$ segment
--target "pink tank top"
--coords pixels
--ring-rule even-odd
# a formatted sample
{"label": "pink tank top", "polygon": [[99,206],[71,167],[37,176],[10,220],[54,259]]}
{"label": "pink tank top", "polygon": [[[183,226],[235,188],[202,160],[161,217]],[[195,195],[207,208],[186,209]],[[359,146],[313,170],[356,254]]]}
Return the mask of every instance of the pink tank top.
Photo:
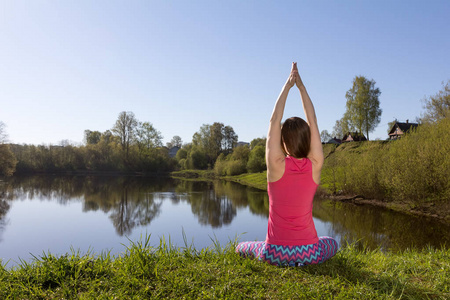
{"label": "pink tank top", "polygon": [[269,208],[268,230],[266,239],[266,243],[277,245],[306,245],[318,242],[318,238],[312,215],[313,199],[318,185],[314,181],[312,177],[312,163],[309,158],[298,159],[288,156],[285,159],[285,171],[281,179],[275,182],[268,182]]}

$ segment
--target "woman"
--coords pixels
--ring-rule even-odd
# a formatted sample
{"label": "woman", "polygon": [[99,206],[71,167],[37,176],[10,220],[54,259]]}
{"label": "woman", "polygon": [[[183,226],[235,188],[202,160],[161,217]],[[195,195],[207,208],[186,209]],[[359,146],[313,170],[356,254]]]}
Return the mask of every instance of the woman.
{"label": "woman", "polygon": [[[242,242],[236,247],[236,252],[245,257],[254,257],[278,266],[296,266],[320,263],[334,256],[339,248],[337,242],[331,237],[318,237],[316,231],[312,216],[313,198],[320,180],[321,169],[324,161],[322,146],[314,108],[303,83],[299,75],[296,63],[293,63],[291,73],[277,100],[270,120],[266,146],[266,157],[269,203],[269,215],[267,236],[265,242]],[[288,119],[280,126],[288,93],[294,84],[298,87],[306,117],[306,123],[302,118],[294,117]]]}

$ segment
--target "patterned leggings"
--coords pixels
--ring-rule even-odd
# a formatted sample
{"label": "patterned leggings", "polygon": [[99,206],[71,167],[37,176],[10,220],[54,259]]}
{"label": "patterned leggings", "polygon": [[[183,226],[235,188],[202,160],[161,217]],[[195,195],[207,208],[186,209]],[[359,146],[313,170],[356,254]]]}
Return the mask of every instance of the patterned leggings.
{"label": "patterned leggings", "polygon": [[335,255],[338,250],[338,244],[334,238],[325,236],[323,237],[319,237],[319,241],[314,244],[299,246],[282,246],[270,244],[266,244],[265,242],[240,242],[236,248],[236,252],[242,256],[256,258],[274,265],[281,266],[299,266],[322,263]]}

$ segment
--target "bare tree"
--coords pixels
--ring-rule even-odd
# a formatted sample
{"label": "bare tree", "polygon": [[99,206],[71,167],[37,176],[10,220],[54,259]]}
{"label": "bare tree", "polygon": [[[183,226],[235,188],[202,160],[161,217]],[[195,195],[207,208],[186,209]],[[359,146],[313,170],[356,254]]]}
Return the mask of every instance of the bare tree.
{"label": "bare tree", "polygon": [[119,137],[120,142],[122,149],[126,155],[126,159],[128,156],[130,145],[134,138],[135,134],[135,130],[138,124],[138,122],[133,112],[126,112],[124,111],[119,114],[117,121],[111,131],[116,134],[115,135]]}
{"label": "bare tree", "polygon": [[2,144],[6,142],[7,142],[8,136],[6,133],[5,129],[6,125],[1,120],[0,122],[0,144]]}

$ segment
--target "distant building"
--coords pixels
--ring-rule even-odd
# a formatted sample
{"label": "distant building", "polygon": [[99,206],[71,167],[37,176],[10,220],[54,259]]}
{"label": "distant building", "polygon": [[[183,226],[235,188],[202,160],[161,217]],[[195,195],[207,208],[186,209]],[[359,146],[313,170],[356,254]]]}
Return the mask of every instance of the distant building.
{"label": "distant building", "polygon": [[335,137],[333,138],[331,138],[328,142],[327,140],[326,144],[336,144],[338,145],[342,143],[342,140],[338,139]]}
{"label": "distant building", "polygon": [[342,142],[362,141],[366,141],[367,140],[365,136],[364,135],[357,132],[349,132],[343,137]]}
{"label": "distant building", "polygon": [[410,130],[411,130],[418,127],[420,125],[417,123],[409,123],[409,120],[406,120],[406,123],[396,122],[394,124],[389,132],[389,138],[390,140],[394,140],[400,138],[406,133]]}
{"label": "distant building", "polygon": [[241,146],[247,146],[251,145],[247,142],[239,141],[238,143],[237,141],[236,147]]}
{"label": "distant building", "polygon": [[180,148],[181,147],[176,146],[171,147],[168,151],[169,157],[171,157],[171,158],[175,157]]}

